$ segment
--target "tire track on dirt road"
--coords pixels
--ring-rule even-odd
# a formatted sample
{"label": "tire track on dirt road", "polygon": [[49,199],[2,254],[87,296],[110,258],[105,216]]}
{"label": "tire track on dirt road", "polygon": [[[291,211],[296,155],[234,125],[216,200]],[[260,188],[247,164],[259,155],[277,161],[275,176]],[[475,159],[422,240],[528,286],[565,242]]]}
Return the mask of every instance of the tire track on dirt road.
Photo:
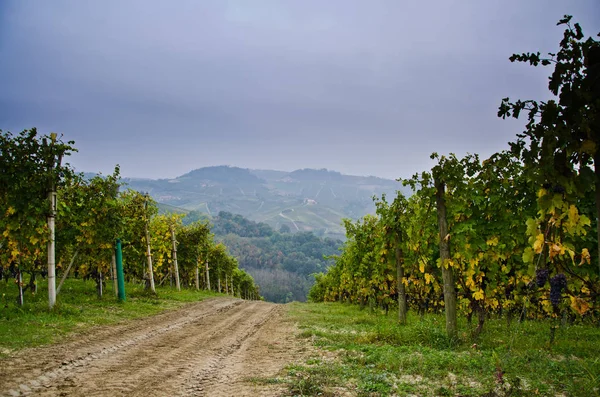
{"label": "tire track on dirt road", "polygon": [[[257,388],[249,379],[259,376],[274,376],[287,364],[302,356],[304,348],[294,336],[294,327],[283,319],[284,306],[262,302],[225,298],[216,298],[188,305],[181,309],[115,326],[96,328],[76,337],[73,341],[57,345],[22,351],[9,358],[0,360],[0,394],[10,396],[25,395],[48,396],[153,396],[178,395],[182,396],[257,395]],[[263,390],[258,395],[269,395],[271,391]]]}

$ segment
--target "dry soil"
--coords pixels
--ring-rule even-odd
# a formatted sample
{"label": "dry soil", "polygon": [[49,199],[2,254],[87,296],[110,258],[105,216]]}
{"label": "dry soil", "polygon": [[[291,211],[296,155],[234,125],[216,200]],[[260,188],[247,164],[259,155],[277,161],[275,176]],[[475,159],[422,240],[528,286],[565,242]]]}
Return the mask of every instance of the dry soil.
{"label": "dry soil", "polygon": [[0,361],[0,395],[65,396],[279,396],[287,394],[283,386],[263,381],[278,375],[287,364],[301,360],[308,350],[295,336],[296,328],[284,315],[285,306],[262,302],[223,298],[215,298],[192,304],[155,316],[112,326],[99,327],[74,336],[64,343],[33,349],[26,349]]}

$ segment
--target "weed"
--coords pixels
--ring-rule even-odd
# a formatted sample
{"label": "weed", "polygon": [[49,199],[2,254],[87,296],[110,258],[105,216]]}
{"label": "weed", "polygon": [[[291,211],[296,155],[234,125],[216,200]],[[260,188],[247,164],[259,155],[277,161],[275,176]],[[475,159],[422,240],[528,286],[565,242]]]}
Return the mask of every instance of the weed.
{"label": "weed", "polygon": [[[338,352],[335,362],[311,359],[309,367],[297,369],[291,383],[298,386],[324,393],[333,387],[345,389],[359,395],[378,396],[413,394],[426,396],[441,395],[479,396],[504,394],[514,396],[563,394],[573,396],[599,395],[600,374],[600,329],[594,325],[579,324],[557,329],[555,343],[550,347],[547,342],[548,323],[544,321],[527,321],[508,328],[504,319],[493,318],[486,321],[486,329],[476,341],[469,338],[465,321],[460,322],[463,338],[457,341],[446,337],[444,315],[427,315],[421,318],[409,312],[408,325],[399,326],[393,314],[372,313],[351,305],[335,303],[305,304],[293,303],[289,314],[300,324],[302,337],[311,339],[316,346]],[[298,373],[311,376],[307,378],[298,377]]]}

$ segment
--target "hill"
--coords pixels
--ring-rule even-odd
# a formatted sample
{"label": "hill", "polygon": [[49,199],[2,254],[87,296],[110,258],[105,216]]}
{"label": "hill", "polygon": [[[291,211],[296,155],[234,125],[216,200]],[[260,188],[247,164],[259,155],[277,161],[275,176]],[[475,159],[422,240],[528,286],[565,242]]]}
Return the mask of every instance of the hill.
{"label": "hill", "polygon": [[289,228],[293,232],[313,232],[317,235],[340,239],[344,239],[344,230],[341,224],[342,218],[356,219],[375,210],[371,197],[383,194],[395,195],[395,191],[404,189],[399,182],[381,178],[344,175],[338,172],[326,170],[304,169],[291,172],[268,170],[255,170],[224,166],[215,166],[197,169],[173,179],[147,179],[125,178],[124,180],[132,189],[147,192],[166,210],[176,210],[190,213],[190,217],[213,216],[222,211],[238,214],[257,222],[264,222],[276,230]]}
{"label": "hill", "polygon": [[[342,241],[318,237],[311,232],[279,233],[265,223],[258,223],[247,219],[241,216],[225,212],[221,212],[211,219],[212,224],[211,231],[216,235],[216,239],[223,242],[227,247],[230,254],[237,258],[240,267],[251,274],[266,300],[274,302],[305,301],[310,288],[314,283],[313,273],[324,272],[330,266],[331,260],[325,258],[337,254]],[[186,217],[183,222],[187,222],[191,219]]]}

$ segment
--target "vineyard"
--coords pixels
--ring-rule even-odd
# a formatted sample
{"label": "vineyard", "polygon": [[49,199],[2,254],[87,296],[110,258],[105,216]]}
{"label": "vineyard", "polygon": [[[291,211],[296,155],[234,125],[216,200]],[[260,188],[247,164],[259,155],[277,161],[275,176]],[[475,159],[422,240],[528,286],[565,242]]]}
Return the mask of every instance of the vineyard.
{"label": "vineyard", "polygon": [[[498,115],[501,119],[526,117],[525,129],[503,150],[483,159],[477,154],[432,154],[433,168],[400,181],[412,193],[374,196],[375,212],[356,220],[344,219],[346,239],[337,255],[338,242],[287,227],[278,229],[223,211],[209,224],[200,211],[160,214],[157,203],[146,193],[126,188],[117,165],[111,175],[83,176],[65,160],[78,149],[56,133],[41,134],[34,128],[16,134],[0,130],[0,343],[0,388],[10,395],[280,395],[363,396],[414,395],[504,396],[515,395],[600,395],[600,112],[600,41],[584,35],[580,26],[567,15],[557,24],[565,29],[558,52],[543,56],[539,53],[514,54],[509,60],[552,69],[548,82],[550,101],[501,99]],[[308,294],[311,303],[273,304],[262,300],[288,302],[302,299],[314,276],[315,282]],[[273,217],[296,222],[277,209]],[[266,286],[262,292],[253,278],[240,264]],[[202,172],[226,172],[227,166]]]}
{"label": "vineyard", "polygon": [[340,301],[387,309],[397,304],[399,323],[406,323],[408,309],[421,314],[444,311],[448,337],[458,339],[457,315],[465,316],[472,336],[481,335],[487,318],[503,316],[508,320],[550,319],[550,343],[554,339],[556,327],[567,322],[586,321],[597,324],[600,317],[600,228],[597,223],[600,206],[600,95],[600,47],[598,41],[585,37],[580,26],[567,16],[558,23],[566,28],[558,52],[545,58],[536,53],[513,55],[510,61],[555,67],[549,79],[549,88],[555,99],[544,102],[503,99],[498,114],[501,118],[527,116],[526,128],[508,148],[482,161],[476,153],[463,156],[431,154],[437,163],[433,168],[402,181],[414,191],[408,199],[400,193],[390,201],[386,196],[376,199],[377,214],[354,222],[345,220],[347,241],[335,263],[326,274],[320,274],[309,296],[314,301]]}
{"label": "vineyard", "polygon": [[[86,179],[63,160],[77,150],[72,142],[63,142],[57,134],[39,135],[35,128],[16,134],[0,131],[0,279],[13,279],[18,287],[17,305],[23,305],[26,291],[37,293],[37,282],[40,277],[47,278],[49,305],[51,309],[60,297],[61,286],[67,277],[94,280],[98,296],[102,298],[106,283],[113,283],[112,291],[117,292],[117,258],[122,256],[124,281],[144,284],[151,293],[156,293],[156,285],[168,284],[177,289],[186,288],[202,289],[222,292],[247,299],[260,299],[259,291],[251,276],[239,268],[236,259],[229,254],[223,244],[216,243],[207,222],[197,222],[187,225],[182,225],[182,214],[159,215],[156,203],[146,194],[124,188],[117,165],[113,174]],[[123,251],[115,250],[117,239]]]}

